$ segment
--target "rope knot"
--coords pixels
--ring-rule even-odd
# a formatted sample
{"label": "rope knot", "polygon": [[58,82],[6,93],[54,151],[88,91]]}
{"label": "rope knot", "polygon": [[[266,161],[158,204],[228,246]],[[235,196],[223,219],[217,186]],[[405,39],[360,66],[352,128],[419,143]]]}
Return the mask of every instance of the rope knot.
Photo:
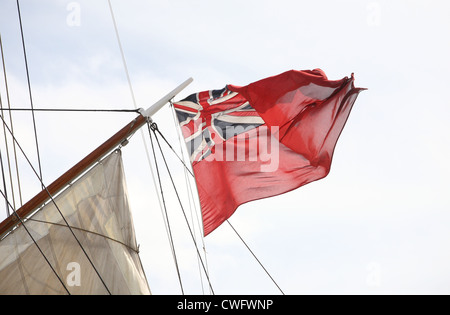
{"label": "rope knot", "polygon": [[152,131],[159,131],[158,128],[157,124],[153,122],[153,123],[150,124],[150,127]]}

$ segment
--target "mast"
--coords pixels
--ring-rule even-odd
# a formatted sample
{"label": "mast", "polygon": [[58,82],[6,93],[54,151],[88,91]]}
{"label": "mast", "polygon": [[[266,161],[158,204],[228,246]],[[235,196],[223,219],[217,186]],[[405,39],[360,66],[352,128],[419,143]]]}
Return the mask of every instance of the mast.
{"label": "mast", "polygon": [[0,223],[0,238],[12,228],[20,222],[17,217],[25,218],[36,209],[44,204],[54,195],[64,188],[76,178],[83,173],[103,157],[113,150],[119,145],[123,143],[139,129],[149,121],[151,121],[151,117],[194,80],[190,78],[184,82],[153,105],[146,110],[140,110],[140,115],[120,130],[114,135],[53,182],[20,208],[13,214]]}

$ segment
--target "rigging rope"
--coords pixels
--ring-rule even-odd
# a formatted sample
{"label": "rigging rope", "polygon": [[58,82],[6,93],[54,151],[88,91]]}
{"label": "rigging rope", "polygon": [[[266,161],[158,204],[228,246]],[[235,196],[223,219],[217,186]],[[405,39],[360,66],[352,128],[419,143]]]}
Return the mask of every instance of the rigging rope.
{"label": "rigging rope", "polygon": [[[11,168],[9,152],[8,141],[7,139],[6,128],[3,126],[4,137],[6,150],[9,174],[12,192],[13,204],[14,208],[15,206],[15,200],[13,187],[12,182]],[[2,174],[5,193],[7,197],[6,178],[3,164],[3,160],[1,157],[1,149],[0,151],[0,155]],[[1,95],[0,93],[0,104],[1,112],[0,114],[3,118],[4,114],[2,100]],[[9,208],[10,207],[6,206],[6,213],[9,218],[10,214]]]}
{"label": "rigging rope", "polygon": [[4,194],[5,196],[6,209],[6,213],[9,218],[10,214],[8,203],[8,200],[6,184],[5,172],[4,171],[3,160],[1,152],[1,148],[0,150],[0,165],[2,174],[3,188],[5,192]]}
{"label": "rigging rope", "polygon": [[[183,214],[189,231],[196,249],[197,255],[198,256],[200,260],[211,290],[212,294],[214,294],[214,291],[211,284],[210,279],[205,266],[202,258],[198,249],[198,246],[191,228],[182,203],[177,189],[171,173],[166,160],[165,156],[163,152],[158,138],[156,132],[158,129],[156,123],[148,123],[149,127],[153,132],[165,165],[171,181]],[[185,164],[184,165],[186,168]]]}
{"label": "rigging rope", "polygon": [[192,172],[185,163],[176,152],[164,136],[157,127],[156,123],[155,125],[153,122],[152,126],[154,124],[155,128],[153,131],[159,132],[158,133],[165,142],[169,147],[178,159],[183,165],[186,171],[189,172],[190,175],[195,178],[194,174]]}
{"label": "rigging rope", "polygon": [[52,265],[39,245],[32,235],[30,231],[29,231],[21,217],[18,215],[16,211],[9,202],[5,195],[3,191],[0,190],[0,192],[4,197],[8,204],[8,205],[12,210],[14,214],[19,221],[21,225],[22,226],[23,226],[26,232],[29,236],[51,269],[69,296],[71,294],[53,266]]}
{"label": "rigging rope", "polygon": [[38,140],[36,122],[34,112],[34,107],[32,94],[31,87],[29,71],[27,58],[25,42],[22,22],[20,8],[19,4],[19,0],[16,0],[17,6],[18,15],[20,27],[21,35],[23,50],[25,65],[27,78],[29,97],[30,101],[33,125],[37,155],[38,164],[39,170],[39,177],[41,180],[43,179],[42,174],[42,170]]}
{"label": "rigging rope", "polygon": [[[42,185],[42,189],[46,191],[49,197],[73,236],[83,252],[104,286],[107,292],[111,295],[111,293],[103,279],[84,248],[65,218],[52,196],[43,182],[41,162],[40,156],[39,147],[34,109],[31,87],[29,71],[25,44],[23,28],[20,9],[19,0],[16,0],[19,21],[21,34],[23,51],[27,78],[29,96],[30,100],[32,117],[33,121],[33,125],[35,140],[37,155],[39,170],[39,174],[36,170],[20,145],[17,141],[11,129],[7,125],[2,115],[1,119],[3,122],[4,127],[6,127],[11,135],[13,141],[17,146],[24,156],[26,160]],[[14,213],[21,223],[23,222],[19,215],[18,215],[13,207],[11,207],[14,211]],[[30,233],[28,233],[38,248],[44,256],[46,258],[42,251],[33,238]],[[66,291],[70,294],[67,290],[66,287]],[[2,191],[2,195],[4,195]]]}
{"label": "rigging rope", "polygon": [[[109,295],[111,295],[111,293],[103,279],[87,253],[83,246],[75,234],[53,197],[50,193],[47,188],[44,184],[41,177],[40,177],[35,168],[29,159],[25,152],[20,145],[12,132],[6,124],[4,119],[1,115],[0,117],[4,125],[7,129],[11,136],[14,141],[32,170],[40,182],[43,188],[47,193],[52,203],[54,204],[57,211],[60,215],[71,233],[83,252],[87,259],[90,264],[104,286]],[[14,208],[14,213],[18,218],[18,215]],[[18,219],[22,222],[21,218]]]}
{"label": "rigging rope", "polygon": [[[115,32],[116,37],[120,52],[122,61],[128,84],[134,108],[139,111],[136,101],[134,91],[133,89],[129,72],[119,33],[118,28],[115,17],[111,2],[112,1],[108,0],[108,3]],[[143,130],[140,129],[141,138],[144,145],[144,149],[146,154],[147,161],[149,166],[152,179],[155,189],[157,189],[156,177],[152,166],[150,154],[145,135]],[[164,220],[164,215],[163,202],[159,193],[156,190],[158,199],[158,203]],[[167,224],[166,229],[167,231]]]}
{"label": "rigging rope", "polygon": [[129,87],[133,102],[135,109],[137,109],[137,105],[136,103],[134,91],[132,86],[130,77],[123,49],[119,34],[117,25],[113,9],[110,0],[108,0],[109,7],[115,31],[116,36],[118,43],[125,71]]}
{"label": "rigging rope", "polygon": [[[3,163],[3,159],[1,153],[1,147],[0,149],[0,160],[2,175],[3,185],[5,193],[6,198],[8,198],[7,195],[6,179],[4,167]],[[3,127],[5,142],[6,151],[7,155],[7,159],[9,167],[9,173],[11,179],[11,171],[10,164],[9,151],[7,138],[6,133],[6,129],[7,128]],[[3,104],[1,94],[0,92],[0,114],[3,118],[4,114],[3,109]],[[10,217],[10,213],[7,201],[6,199],[6,211],[7,217]],[[0,46],[1,44],[1,35],[0,37]],[[13,194],[13,198],[14,200],[14,196]]]}
{"label": "rigging rope", "polygon": [[[201,238],[206,268],[207,273],[209,274],[209,268],[208,263],[206,246],[203,233],[202,234],[203,226],[202,219],[198,216],[200,211],[193,211],[192,207],[197,208],[196,203],[194,199],[196,199],[200,208],[200,202],[198,194],[193,192],[191,181],[190,182],[188,172],[185,166],[184,170],[185,181],[188,191],[189,209],[191,213],[192,226],[195,226],[194,223],[193,213],[195,213],[198,225],[200,229],[200,238]],[[173,119],[174,125],[179,143],[180,153],[183,163],[186,164],[185,157],[183,154],[183,148],[186,148],[184,141],[182,139],[181,131],[179,127],[179,122],[176,116],[175,110],[172,101],[170,101],[170,106]],[[198,258],[198,265],[203,294],[204,294],[203,283],[203,279],[201,275],[201,264]],[[195,178],[193,183],[196,185]],[[209,294],[212,294],[211,290]]]}
{"label": "rigging rope", "polygon": [[247,248],[256,260],[266,273],[272,281],[277,287],[282,294],[285,295],[284,293],[277,283],[267,270],[254,253],[247,244],[236,230],[229,220],[226,220],[229,225],[236,234]]}
{"label": "rigging rope", "polygon": [[[284,293],[280,287],[271,275],[264,266],[241,236],[228,220],[227,221],[228,223],[232,229],[246,247],[265,272],[276,286],[283,295],[284,295]],[[190,174],[194,177],[194,174],[190,171],[186,165],[177,154],[173,149],[172,147],[161,133],[157,127],[158,126],[154,123],[151,125],[154,126],[152,129],[154,132],[157,131],[165,141],[169,147],[174,153],[177,157],[182,163],[186,170],[188,170]],[[156,132],[155,135],[156,137]],[[158,144],[159,146],[159,141]],[[161,146],[160,149],[161,151]],[[167,163],[166,166],[167,168]],[[173,184],[173,179],[172,182]],[[181,200],[180,203],[181,205]]]}
{"label": "rigging rope", "polygon": [[[14,133],[14,126],[12,117],[10,102],[9,90],[7,77],[6,70],[2,39],[0,34],[0,50],[2,59],[2,63],[4,78],[6,92],[7,102],[9,113],[9,118],[11,131]],[[15,143],[13,141],[13,151],[16,171],[16,175],[18,187],[18,191],[20,203],[21,207],[23,205],[22,196],[20,181],[19,168],[17,157],[17,152]],[[8,164],[10,179],[10,184],[14,208],[16,207],[15,198],[13,179],[11,172],[11,165],[9,155],[8,144],[5,127],[4,128],[5,139],[5,143],[7,150],[7,154]],[[3,109],[3,104],[2,106],[2,111]],[[3,110],[2,112],[2,117],[3,115]]]}
{"label": "rigging rope", "polygon": [[171,248],[172,254],[176,268],[181,290],[183,295],[184,295],[184,291],[177,259],[174,245],[173,238],[170,226],[165,200],[162,187],[161,179],[158,166],[156,155],[154,148],[152,134],[151,136],[150,124],[148,123],[148,127],[151,144],[153,153],[154,160],[156,168],[157,176],[159,184],[161,196],[162,196],[162,203],[164,208],[165,222]]}

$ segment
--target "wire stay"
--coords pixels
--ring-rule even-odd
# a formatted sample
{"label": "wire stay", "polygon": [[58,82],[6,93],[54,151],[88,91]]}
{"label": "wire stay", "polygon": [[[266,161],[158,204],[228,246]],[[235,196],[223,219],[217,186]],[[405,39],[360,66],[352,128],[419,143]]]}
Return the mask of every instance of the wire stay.
{"label": "wire stay", "polygon": [[[228,219],[227,222],[238,237],[258,263],[278,289],[284,296],[285,294],[278,284],[262,263],[244,240],[231,223],[230,223]],[[152,127],[153,132],[154,130],[155,136],[157,131],[165,141],[170,148],[182,163],[186,170],[188,170],[190,174],[194,177],[194,175],[186,165],[177,154],[172,147],[161,133],[157,127],[158,126],[154,123],[153,122]],[[158,142],[158,146],[159,144],[158,137],[156,137],[156,138]],[[173,181],[172,179],[172,183],[174,184]],[[161,151],[161,146],[160,149]],[[166,166],[167,168],[167,163]],[[170,171],[169,174],[170,176]]]}
{"label": "wire stay", "polygon": [[164,219],[166,226],[168,236],[172,254],[174,261],[181,290],[184,296],[184,290],[183,286],[180,272],[178,262],[174,245],[173,238],[169,221],[165,199],[162,186],[160,174],[154,147],[153,140],[150,127],[148,123],[148,128],[151,144],[155,165],[158,180],[159,184],[160,192],[162,200],[162,204],[164,211]]}
{"label": "wire stay", "polygon": [[280,287],[264,266],[254,253],[240,235],[236,230],[229,220],[226,220],[229,225],[243,243],[247,248],[259,264],[272,281],[283,295],[285,295],[281,288]]}
{"label": "wire stay", "polygon": [[[203,228],[202,218],[198,216],[200,211],[195,211],[197,208],[197,203],[200,210],[200,202],[195,181],[194,178],[195,192],[194,192],[191,181],[189,177],[190,172],[188,172],[185,166],[184,171],[185,185],[186,183],[187,189],[190,215],[191,213],[192,226],[195,226],[194,219],[194,213],[196,218],[198,226],[200,230],[200,235],[207,273],[209,274],[209,270],[207,252],[204,236],[202,232]],[[184,138],[180,133],[179,122],[175,112],[174,106],[172,101],[170,101],[170,107],[173,119],[174,127],[177,132],[176,132],[179,144],[181,158],[178,158],[186,165],[185,157],[183,153],[183,148],[186,149]],[[204,287],[201,266],[201,262],[198,257],[198,266],[202,290],[204,295]],[[209,294],[212,294],[211,289]],[[195,234],[195,227],[194,229],[194,236]],[[174,149],[174,153],[176,153]]]}
{"label": "wire stay", "polygon": [[24,34],[20,9],[19,0],[16,0],[18,15],[19,22],[21,35],[23,51],[27,80],[29,96],[31,109],[35,141],[37,156],[39,171],[39,176],[42,181],[43,178],[42,173],[42,169],[40,155],[39,145],[37,132],[36,121],[34,113],[34,107],[31,87],[30,76],[28,64]]}
{"label": "wire stay", "polygon": [[[5,87],[9,118],[10,127],[13,134],[14,134],[14,127],[12,113],[10,110],[11,107],[9,89],[5,61],[2,39],[0,33],[0,48]],[[12,167],[11,167],[9,151],[7,135],[5,126],[3,127],[4,131],[5,143],[8,163],[8,167],[10,180],[10,185],[12,197],[13,205],[14,209],[16,207],[15,196],[15,192],[12,173]],[[23,205],[22,195],[19,170],[19,166],[17,158],[17,151],[15,143],[13,141],[13,153],[14,157],[15,167],[20,205]],[[2,117],[4,114],[3,109],[3,104],[1,104],[1,111]],[[9,213],[9,208],[7,212]],[[0,102],[1,103],[1,98]]]}
{"label": "wire stay", "polygon": [[[155,136],[157,144],[164,162],[167,171],[176,195],[186,222],[187,226],[196,249],[197,255],[200,260],[211,291],[213,295],[215,294],[206,268],[200,253],[198,249],[197,241],[196,241],[188,219],[182,203],[177,189],[171,173],[169,168],[164,154],[158,138],[156,132],[158,128],[155,123],[149,123],[149,127],[153,132]],[[184,165],[186,168],[185,164]]]}

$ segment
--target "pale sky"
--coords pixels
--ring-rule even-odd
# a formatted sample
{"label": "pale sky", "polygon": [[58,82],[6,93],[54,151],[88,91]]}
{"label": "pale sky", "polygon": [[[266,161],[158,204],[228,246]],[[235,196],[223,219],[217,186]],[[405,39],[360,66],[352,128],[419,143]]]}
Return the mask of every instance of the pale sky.
{"label": "pale sky", "polygon": [[[356,86],[369,88],[360,94],[338,142],[329,176],[281,196],[249,203],[240,207],[230,220],[286,294],[450,294],[450,200],[448,196],[450,169],[450,102],[447,96],[450,67],[450,4],[444,0],[364,1],[351,0],[293,1],[231,1],[175,0],[171,1],[111,0],[113,7],[138,107],[146,108],[186,79],[193,76],[194,82],[175,99],[181,99],[194,92],[222,88],[227,84],[242,85],[292,69],[299,70],[321,68],[330,79],[338,80],[355,72]],[[107,0],[74,1],[62,0],[20,0],[34,106],[38,108],[79,108],[134,109]],[[123,152],[129,194],[141,256],[151,290],[155,294],[177,294],[181,293],[141,134],[137,133]],[[44,180],[47,185],[134,118],[131,113],[35,113]],[[225,224],[204,239],[211,281],[216,294],[279,294],[278,290],[230,228]],[[28,90],[15,0],[1,0],[0,5],[0,31],[3,42],[12,107],[29,107]],[[162,169],[164,186],[184,289],[188,294],[203,294],[196,254],[166,172]],[[30,113],[16,113],[14,117],[18,140],[35,164],[36,156]],[[179,152],[177,130],[168,106],[154,117],[160,129]],[[25,201],[39,192],[40,184],[22,161],[20,167]],[[180,162],[164,147],[184,202],[188,206],[184,173]],[[0,94],[5,101],[5,85],[0,79]],[[2,202],[0,220],[6,216]],[[144,128],[144,136],[148,142],[148,130]]]}

